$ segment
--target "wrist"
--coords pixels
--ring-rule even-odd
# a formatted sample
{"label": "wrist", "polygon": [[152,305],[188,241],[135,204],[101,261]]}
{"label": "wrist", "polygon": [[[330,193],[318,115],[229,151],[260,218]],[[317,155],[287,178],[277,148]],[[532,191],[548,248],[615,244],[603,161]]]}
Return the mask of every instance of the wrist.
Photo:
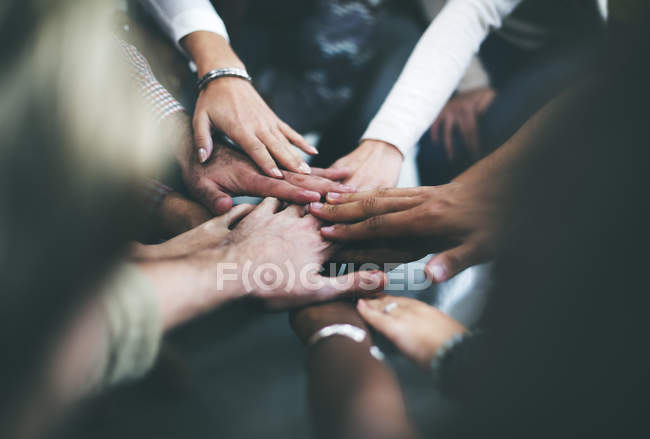
{"label": "wrist", "polygon": [[181,40],[181,44],[189,53],[197,68],[197,73],[200,78],[211,70],[231,67],[245,69],[243,62],[238,58],[225,38],[215,33],[206,31],[198,31],[189,34]]}
{"label": "wrist", "polygon": [[293,330],[305,344],[313,334],[324,327],[334,324],[349,324],[367,330],[366,326],[353,304],[346,302],[334,302],[314,305],[294,311],[290,315],[290,320]]}
{"label": "wrist", "polygon": [[360,148],[367,149],[371,151],[376,154],[381,154],[389,157],[394,160],[403,161],[404,157],[399,149],[395,146],[389,143],[380,140],[372,139],[367,139],[362,141]]}
{"label": "wrist", "polygon": [[165,331],[172,329],[241,296],[243,289],[238,282],[223,275],[222,261],[228,260],[228,251],[223,248],[215,248],[184,257],[157,261],[145,261],[138,263],[139,268],[149,277],[155,289]]}

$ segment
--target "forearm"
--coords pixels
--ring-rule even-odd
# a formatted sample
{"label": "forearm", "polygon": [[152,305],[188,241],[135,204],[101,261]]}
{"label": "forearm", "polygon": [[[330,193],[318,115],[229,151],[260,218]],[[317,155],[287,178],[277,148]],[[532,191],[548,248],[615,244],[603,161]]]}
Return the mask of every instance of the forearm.
{"label": "forearm", "polygon": [[[394,375],[387,366],[370,355],[371,341],[369,334],[361,343],[339,336],[330,337],[309,348],[308,366],[310,403],[317,433],[321,437],[358,438],[405,438],[414,436],[406,412],[400,387]],[[351,303],[337,302],[306,308],[295,312],[292,316],[292,324],[297,334],[304,342],[319,329],[335,323],[347,323],[368,330],[365,324]]]}
{"label": "forearm", "polygon": [[208,0],[140,0],[140,2],[145,9],[149,11],[154,18],[173,42],[178,45],[181,39],[194,32],[201,31],[205,31],[217,34],[227,40],[228,36],[226,28],[223,22],[212,5]]}
{"label": "forearm", "polygon": [[244,69],[245,67],[243,63],[234,52],[229,43],[224,37],[216,33],[203,31],[197,31],[186,36],[180,41],[181,45],[188,53],[196,65],[198,76],[201,77],[211,70],[230,67]]}
{"label": "forearm", "polygon": [[417,45],[397,82],[376,116],[371,123],[363,138],[381,140],[397,147],[405,155],[433,123],[458,84],[471,59],[490,30],[501,26],[501,21],[521,0],[453,0],[447,5],[429,27]]}
{"label": "forearm", "polygon": [[[149,279],[153,285],[160,312],[163,331],[168,331],[213,309],[217,308],[239,297],[243,291],[236,281],[222,279],[222,283],[218,281],[219,272],[218,265],[210,261],[224,261],[228,260],[227,250],[219,248],[204,251],[210,253],[209,257],[189,256],[137,262],[137,266]],[[222,256],[214,255],[215,251]]]}
{"label": "forearm", "polygon": [[573,94],[566,94],[556,98],[525,123],[505,144],[458,176],[453,181],[465,184],[484,185],[488,188],[498,191],[512,189],[512,184],[528,174],[536,167],[540,160],[557,153],[556,146],[560,143],[555,141],[550,137],[557,130],[553,127],[558,123],[558,116],[570,101],[575,100]]}

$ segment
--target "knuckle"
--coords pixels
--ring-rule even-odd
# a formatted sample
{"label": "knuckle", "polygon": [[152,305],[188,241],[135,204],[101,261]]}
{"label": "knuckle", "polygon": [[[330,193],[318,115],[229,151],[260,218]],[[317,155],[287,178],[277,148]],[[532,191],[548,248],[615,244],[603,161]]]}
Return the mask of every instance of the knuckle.
{"label": "knuckle", "polygon": [[361,205],[362,211],[365,213],[371,213],[375,211],[377,206],[377,198],[373,197],[369,197],[363,200],[362,199]]}
{"label": "knuckle", "polygon": [[376,231],[383,225],[385,221],[383,216],[376,216],[369,218],[367,221],[368,229],[371,231]]}

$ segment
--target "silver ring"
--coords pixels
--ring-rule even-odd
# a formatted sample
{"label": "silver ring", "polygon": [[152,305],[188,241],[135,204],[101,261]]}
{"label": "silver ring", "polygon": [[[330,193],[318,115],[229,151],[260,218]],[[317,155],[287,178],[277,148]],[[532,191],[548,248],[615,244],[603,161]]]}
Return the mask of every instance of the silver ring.
{"label": "silver ring", "polygon": [[397,308],[398,304],[396,302],[392,302],[390,303],[384,307],[383,311],[385,314],[389,314],[390,312],[396,308]]}

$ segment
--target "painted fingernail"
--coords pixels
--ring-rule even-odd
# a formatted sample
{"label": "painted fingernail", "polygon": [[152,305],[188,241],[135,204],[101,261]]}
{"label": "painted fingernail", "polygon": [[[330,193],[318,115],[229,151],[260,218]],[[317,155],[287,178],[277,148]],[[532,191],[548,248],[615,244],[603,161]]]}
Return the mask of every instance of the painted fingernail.
{"label": "painted fingernail", "polygon": [[312,171],[310,167],[306,163],[302,163],[298,168],[302,173],[307,174],[311,174]]}
{"label": "painted fingernail", "polygon": [[340,198],[341,194],[334,192],[330,192],[327,194],[327,198],[334,199],[334,200]]}
{"label": "painted fingernail", "polygon": [[312,202],[310,205],[310,210],[320,210],[323,206],[323,204],[319,202]]}
{"label": "painted fingernail", "polygon": [[200,163],[204,163],[208,158],[207,150],[204,148],[199,148],[198,153]]}
{"label": "painted fingernail", "polygon": [[445,280],[446,280],[447,271],[445,267],[441,265],[437,264],[431,266],[429,270],[431,277],[437,282],[441,282]]}
{"label": "painted fingernail", "polygon": [[281,178],[283,177],[283,175],[281,171],[276,167],[276,168],[271,169],[271,174],[276,177]]}
{"label": "painted fingernail", "polygon": [[333,233],[335,231],[335,227],[333,226],[329,226],[321,228],[321,231],[325,233]]}

